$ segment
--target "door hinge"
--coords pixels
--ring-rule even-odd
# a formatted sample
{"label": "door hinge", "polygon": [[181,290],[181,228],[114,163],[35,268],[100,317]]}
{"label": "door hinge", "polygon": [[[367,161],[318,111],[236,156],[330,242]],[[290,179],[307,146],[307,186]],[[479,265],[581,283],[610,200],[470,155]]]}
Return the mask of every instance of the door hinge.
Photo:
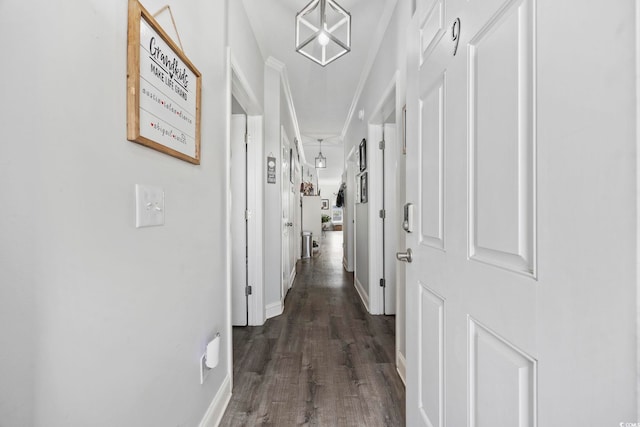
{"label": "door hinge", "polygon": [[249,210],[245,210],[245,219],[247,222],[250,218],[251,220],[251,211]]}
{"label": "door hinge", "polygon": [[384,150],[385,148],[385,140],[381,140],[379,143],[379,148],[380,150]]}
{"label": "door hinge", "polygon": [[379,216],[381,219],[385,219],[386,217],[386,211],[385,209],[381,209],[379,212]]}
{"label": "door hinge", "polygon": [[386,287],[386,280],[382,278],[380,280],[380,287],[384,287],[382,288]]}
{"label": "door hinge", "polygon": [[248,144],[249,140],[249,135],[250,134],[246,133],[245,132],[244,139],[245,144]]}
{"label": "door hinge", "polygon": [[252,295],[252,286],[246,286],[245,291],[246,296]]}

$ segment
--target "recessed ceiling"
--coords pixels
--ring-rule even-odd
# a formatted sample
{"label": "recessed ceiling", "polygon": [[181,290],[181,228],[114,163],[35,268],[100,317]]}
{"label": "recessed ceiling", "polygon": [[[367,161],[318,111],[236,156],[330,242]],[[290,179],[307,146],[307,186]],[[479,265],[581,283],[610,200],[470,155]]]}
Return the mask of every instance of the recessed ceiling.
{"label": "recessed ceiling", "polygon": [[[323,138],[323,155],[328,147],[338,144],[342,147],[342,133],[355,97],[359,96],[358,87],[365,66],[372,62],[367,60],[371,54],[373,34],[392,9],[387,5],[395,4],[397,0],[338,0],[336,1],[352,15],[352,41],[351,52],[324,67],[317,64],[295,51],[295,14],[308,4],[310,0],[243,0],[248,17],[264,59],[271,57],[285,64],[302,139],[307,159],[312,159],[317,153],[317,138]],[[333,158],[327,157],[327,164],[338,166],[336,180],[340,179],[344,162],[342,150],[329,150]],[[324,179],[332,179],[328,171],[323,171]],[[379,47],[375,46],[374,55]],[[334,157],[339,151],[339,158]]]}

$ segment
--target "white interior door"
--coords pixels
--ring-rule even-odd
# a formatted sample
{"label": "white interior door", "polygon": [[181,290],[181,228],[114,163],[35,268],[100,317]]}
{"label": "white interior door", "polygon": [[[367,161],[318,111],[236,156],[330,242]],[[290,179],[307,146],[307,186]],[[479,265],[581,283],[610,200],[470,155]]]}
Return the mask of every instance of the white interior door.
{"label": "white interior door", "polygon": [[293,247],[294,209],[293,203],[292,184],[290,178],[292,171],[291,165],[292,157],[290,150],[290,144],[283,128],[282,133],[282,162],[282,169],[281,173],[282,179],[281,189],[282,195],[282,275],[281,298],[283,303],[289,288],[295,275],[295,263],[292,257],[296,255]]}
{"label": "white interior door", "polygon": [[[634,168],[628,167],[611,177],[606,168],[620,167],[615,151],[629,149],[618,139],[615,147],[601,148],[602,141],[590,134],[606,132],[620,117],[594,114],[592,120],[604,123],[577,137],[566,128],[568,120],[574,130],[586,125],[582,116],[588,111],[620,102],[625,93],[600,91],[600,101],[590,94],[593,80],[584,78],[576,85],[576,74],[558,69],[557,60],[570,69],[578,61],[591,57],[588,43],[559,50],[553,26],[538,26],[537,21],[556,22],[551,1],[537,9],[535,0],[494,0],[469,2],[465,0],[419,0],[410,35],[407,94],[408,134],[406,185],[408,201],[414,205],[414,220],[405,242],[412,251],[412,262],[406,264],[407,354],[407,425],[445,426],[530,427],[541,425],[615,425],[633,414],[635,403],[609,381],[617,381],[634,396],[633,381],[622,380],[625,371],[633,378],[635,371],[633,358],[619,358],[619,346],[633,352],[633,343],[616,333],[614,338],[599,329],[634,331],[633,319],[618,320],[616,310],[635,294],[632,273],[621,272],[616,258],[633,259],[634,243],[610,217],[602,227],[594,217],[591,191],[615,200],[616,209],[609,213],[624,222],[630,219],[623,206],[633,209],[633,193],[622,194],[619,187],[634,182]],[[580,34],[588,34],[585,18],[597,22],[610,13],[609,8],[575,2],[565,8],[582,14],[570,24]],[[617,278],[615,297],[602,285],[613,273]],[[572,88],[568,109],[558,107],[568,102],[555,94]],[[536,51],[546,55],[544,66],[537,62]],[[597,148],[599,155],[591,157],[580,153]],[[539,165],[537,154],[544,154],[545,166]],[[611,226],[618,238],[608,238]],[[605,69],[598,75],[604,82],[607,74]]]}
{"label": "white interior door", "polygon": [[247,163],[245,138],[247,122],[246,116],[242,114],[233,114],[231,120],[231,205],[232,267],[232,322],[234,326],[246,326],[248,322],[248,298],[246,290],[247,284],[247,224],[245,213],[247,206]]}
{"label": "white interior door", "polygon": [[301,242],[300,238],[301,234],[299,230],[300,226],[299,203],[296,199],[296,181],[296,149],[291,146],[289,159],[290,165],[290,182],[288,194],[289,202],[289,220],[290,224],[289,229],[289,276],[288,289],[292,287],[295,278],[296,270],[296,262],[299,257],[298,252],[301,248]]}
{"label": "white interior door", "polygon": [[[404,206],[406,202],[406,187],[405,183],[406,169],[406,156],[403,150],[403,141],[406,140],[404,124],[404,115],[406,110],[403,109],[401,117],[401,129],[398,135],[401,139],[396,145],[396,156],[397,160],[395,197],[393,201],[396,207],[396,214],[395,223],[390,222],[391,226],[396,226],[396,251],[406,249],[406,234],[402,226],[404,218]],[[396,263],[396,365],[403,380],[406,384],[406,316],[405,301],[406,265],[403,263]]]}
{"label": "white interior door", "polygon": [[[415,220],[405,242],[413,250],[413,262],[407,265],[407,336],[418,337],[407,341],[408,425],[455,426],[507,426],[534,427],[536,417],[536,297],[533,121],[532,65],[532,3],[528,1],[511,2],[505,10],[498,1],[475,3],[472,14],[465,0],[442,1],[420,1],[416,15],[408,85],[407,199],[414,205]],[[464,28],[457,53],[451,34]]]}

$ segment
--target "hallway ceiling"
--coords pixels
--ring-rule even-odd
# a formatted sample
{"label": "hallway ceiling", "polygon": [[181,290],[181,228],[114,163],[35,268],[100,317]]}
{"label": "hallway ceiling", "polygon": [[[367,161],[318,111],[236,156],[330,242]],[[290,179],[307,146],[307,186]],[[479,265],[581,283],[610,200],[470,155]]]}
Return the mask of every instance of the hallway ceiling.
{"label": "hallway ceiling", "polygon": [[384,31],[397,0],[336,0],[352,15],[352,51],[323,68],[295,51],[295,14],[308,4],[310,0],[242,0],[264,59],[271,57],[285,64],[287,72],[307,162],[312,164],[318,150],[317,138],[323,138],[322,149],[329,167],[321,172],[320,180],[339,182],[344,165],[343,134],[348,118],[357,112],[352,111],[360,94],[361,79],[365,78],[374,57],[378,50],[380,37],[374,37],[380,31]]}

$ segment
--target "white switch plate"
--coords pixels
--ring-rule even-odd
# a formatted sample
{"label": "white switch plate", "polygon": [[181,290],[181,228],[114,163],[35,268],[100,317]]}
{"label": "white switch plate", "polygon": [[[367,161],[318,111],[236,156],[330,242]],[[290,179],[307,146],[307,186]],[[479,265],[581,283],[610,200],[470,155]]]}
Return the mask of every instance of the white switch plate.
{"label": "white switch plate", "polygon": [[160,226],[164,225],[164,212],[165,208],[164,203],[164,190],[160,187],[148,186],[136,184],[135,190],[136,194],[136,228],[155,226]]}

